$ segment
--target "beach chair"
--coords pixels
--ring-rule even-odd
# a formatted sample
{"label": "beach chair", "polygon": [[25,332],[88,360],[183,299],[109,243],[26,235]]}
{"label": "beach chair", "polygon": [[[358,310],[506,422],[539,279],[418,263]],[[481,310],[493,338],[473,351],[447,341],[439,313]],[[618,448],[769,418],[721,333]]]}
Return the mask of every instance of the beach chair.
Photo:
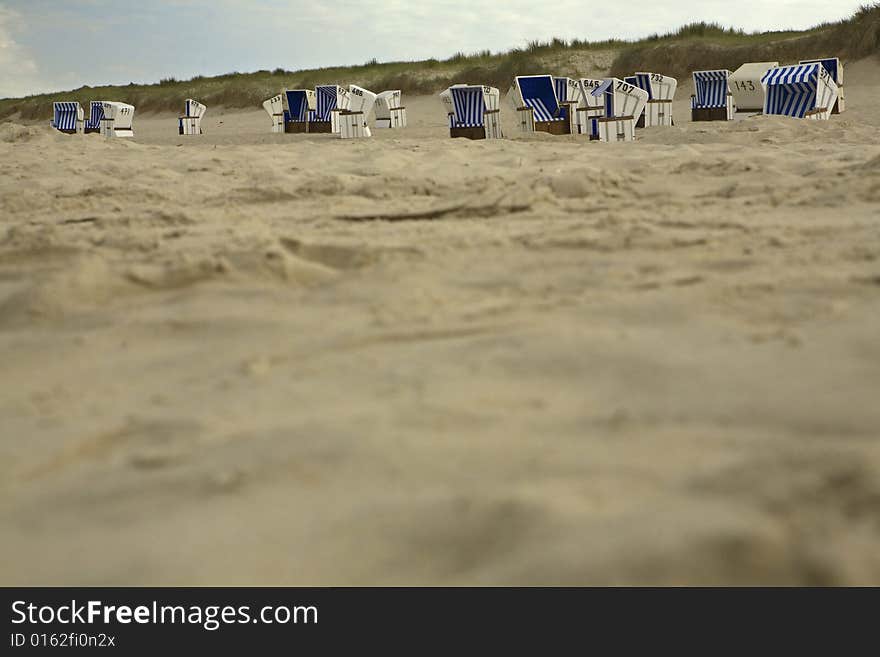
{"label": "beach chair", "polygon": [[312,90],[287,90],[284,95],[287,101],[287,108],[284,112],[284,133],[304,133],[309,132],[310,128],[309,122],[313,112],[316,107],[316,93]]}
{"label": "beach chair", "polygon": [[694,71],[693,77],[695,92],[691,100],[691,121],[732,121],[736,110],[734,99],[728,84],[731,73],[729,70]]}
{"label": "beach chair", "polygon": [[608,78],[591,92],[592,96],[602,98],[604,102],[604,112],[602,117],[590,119],[590,139],[607,142],[622,141],[633,141],[635,137],[635,128],[636,118],[642,114],[648,102],[648,92],[623,80],[616,78]]}
{"label": "beach chair", "polygon": [[736,109],[736,117],[741,118],[762,113],[764,105],[766,88],[762,81],[764,77],[769,70],[778,66],[778,62],[753,62],[745,63],[732,73],[729,79],[729,87],[731,91]]}
{"label": "beach chair", "polygon": [[576,110],[576,129],[578,134],[591,134],[592,119],[600,118],[604,116],[605,103],[603,95],[597,97],[592,95],[592,91],[601,86],[605,82],[601,79],[585,78],[581,78],[579,82],[581,97],[580,101]]}
{"label": "beach chair", "polygon": [[66,102],[55,102],[53,106],[54,111],[51,126],[61,132],[68,134],[73,134],[82,133],[84,128],[84,112],[79,102]]}
{"label": "beach chair", "polygon": [[100,133],[100,122],[104,115],[104,101],[91,101],[89,116],[86,120],[84,127],[84,134]]}
{"label": "beach chair", "polygon": [[185,115],[179,118],[179,135],[199,135],[203,134],[201,126],[201,122],[204,115],[206,113],[207,107],[197,101],[188,98],[185,102]]}
{"label": "beach chair", "polygon": [[379,128],[387,128],[394,129],[406,127],[407,123],[406,109],[402,104],[402,94],[400,90],[392,90],[382,92],[377,96],[375,108],[376,120],[375,125]]}
{"label": "beach chair", "polygon": [[309,116],[309,132],[340,134],[339,113],[350,109],[350,94],[348,90],[338,85],[320,85],[315,88],[317,103],[315,110]]}
{"label": "beach chair", "polygon": [[838,114],[845,111],[844,72],[844,64],[837,58],[819,58],[821,59],[803,60],[799,64],[821,63],[827,70],[838,87],[838,96],[832,114]]}
{"label": "beach chair", "polygon": [[285,129],[284,97],[281,93],[267,100],[262,103],[263,108],[268,114],[272,124],[271,132],[275,133],[283,133]]}
{"label": "beach chair", "polygon": [[377,94],[361,87],[351,84],[349,88],[350,100],[350,109],[342,111],[339,116],[340,126],[340,135],[342,139],[348,139],[363,138],[372,136],[368,123],[376,102]]}
{"label": "beach chair", "polygon": [[565,77],[553,77],[556,94],[558,103],[563,109],[564,116],[569,119],[570,123],[571,133],[577,133],[577,109],[582,101],[582,88],[579,80]]}
{"label": "beach chair", "polygon": [[514,86],[515,98],[519,103],[516,109],[519,117],[521,131],[526,132],[532,132],[539,131],[557,135],[571,134],[573,121],[571,114],[567,114],[564,107],[560,105],[556,95],[556,88],[552,76],[545,75],[535,76],[516,76]]}
{"label": "beach chair", "polygon": [[825,66],[820,62],[789,66],[775,67],[767,72],[762,80],[766,87],[764,115],[778,115],[816,120],[827,120],[831,115],[838,96],[838,86]]}
{"label": "beach chair", "polygon": [[109,138],[130,138],[134,136],[133,131],[133,118],[135,111],[135,107],[127,103],[105,101],[103,104],[103,116],[100,121],[100,134]]}
{"label": "beach chair", "polygon": [[648,93],[648,101],[642,114],[636,121],[636,128],[663,126],[670,126],[674,125],[672,111],[674,98],[677,87],[677,80],[671,77],[651,72],[637,72],[633,77],[624,78],[626,82],[633,84]]}
{"label": "beach chair", "polygon": [[498,89],[485,85],[454,85],[441,94],[441,98],[452,111],[448,114],[450,131],[450,137],[477,140],[502,138],[499,103],[500,93]]}

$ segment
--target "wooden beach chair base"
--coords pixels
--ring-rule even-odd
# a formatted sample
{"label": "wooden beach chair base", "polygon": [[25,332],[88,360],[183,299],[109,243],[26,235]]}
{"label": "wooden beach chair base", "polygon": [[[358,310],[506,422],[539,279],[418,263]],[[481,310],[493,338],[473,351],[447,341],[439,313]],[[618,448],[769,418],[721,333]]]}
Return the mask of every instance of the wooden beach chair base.
{"label": "wooden beach chair base", "polygon": [[292,134],[300,134],[310,132],[310,126],[309,122],[305,121],[288,121],[284,126],[284,132]]}
{"label": "wooden beach chair base", "polygon": [[553,135],[565,135],[571,133],[570,125],[568,121],[564,120],[558,120],[556,121],[535,121],[534,124],[536,132],[544,132]]}
{"label": "wooden beach chair base", "polygon": [[333,134],[333,125],[331,121],[312,121],[307,124],[309,133],[328,134]]}
{"label": "wooden beach chair base", "polygon": [[694,122],[717,121],[728,121],[728,113],[726,107],[719,107],[717,108],[696,108],[692,109],[692,115],[691,120]]}
{"label": "wooden beach chair base", "polygon": [[464,138],[474,140],[481,140],[486,139],[486,130],[484,126],[478,126],[474,127],[454,127],[450,128],[450,138]]}

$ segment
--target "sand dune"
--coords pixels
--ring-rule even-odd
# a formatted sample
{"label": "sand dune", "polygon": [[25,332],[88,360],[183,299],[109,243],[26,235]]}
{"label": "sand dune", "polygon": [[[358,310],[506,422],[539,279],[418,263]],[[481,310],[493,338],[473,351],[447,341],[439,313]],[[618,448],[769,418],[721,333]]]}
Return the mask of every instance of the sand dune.
{"label": "sand dune", "polygon": [[676,128],[646,130],[636,144],[602,145],[540,135],[489,143],[447,139],[442,106],[433,97],[407,100],[412,128],[354,144],[321,135],[271,135],[264,113],[209,110],[203,138],[182,139],[169,115],[137,116],[135,143],[56,134],[41,126],[0,123],[0,528],[0,581],[4,584],[851,584],[880,583],[880,143],[880,75],[875,61],[847,67],[849,112],[823,124],[763,116],[727,125],[687,122],[687,86],[679,93]]}

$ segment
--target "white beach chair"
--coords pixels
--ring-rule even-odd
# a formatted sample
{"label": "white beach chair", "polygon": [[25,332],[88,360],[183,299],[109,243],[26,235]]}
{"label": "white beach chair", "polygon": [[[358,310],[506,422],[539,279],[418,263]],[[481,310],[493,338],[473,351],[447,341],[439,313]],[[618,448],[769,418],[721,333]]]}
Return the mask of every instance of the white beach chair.
{"label": "white beach chair", "polygon": [[823,64],[817,62],[790,66],[776,67],[768,71],[762,80],[766,87],[764,115],[778,115],[816,120],[827,120],[831,115],[838,96],[838,86],[827,69]]}
{"label": "white beach chair", "polygon": [[605,108],[604,95],[596,96],[592,96],[592,91],[601,86],[605,82],[601,79],[587,78],[580,78],[579,83],[581,96],[580,101],[576,110],[576,129],[578,134],[590,134],[592,121],[590,120],[603,117]]}
{"label": "white beach chair", "polygon": [[590,119],[590,139],[607,142],[624,141],[633,141],[635,137],[635,126],[637,117],[641,115],[648,102],[648,92],[636,86],[617,78],[608,78],[590,93],[595,97],[602,97],[604,101],[604,113],[602,117]]}
{"label": "white beach chair", "polygon": [[284,111],[284,132],[289,133],[305,133],[310,131],[310,119],[316,107],[316,95],[314,90],[300,89],[298,90],[286,90],[284,94],[287,103],[287,107]]}
{"label": "white beach chair", "polygon": [[497,88],[487,86],[458,84],[449,88],[440,95],[444,103],[452,111],[448,113],[450,132],[450,138],[466,138],[474,140],[489,139],[497,139],[502,137],[499,105],[500,93]]}
{"label": "white beach chair", "polygon": [[84,134],[100,133],[100,122],[104,115],[104,101],[90,101],[90,107],[89,116],[86,120],[84,128]]}
{"label": "white beach chair", "polygon": [[188,98],[185,102],[185,115],[179,118],[179,135],[199,135],[203,134],[201,126],[202,119],[206,112],[207,107],[197,101]]}
{"label": "white beach chair", "polygon": [[517,76],[514,83],[515,99],[519,103],[516,109],[519,117],[520,127],[523,132],[532,132],[539,131],[557,135],[571,134],[575,122],[571,112],[567,112],[565,107],[560,104],[556,94],[556,86],[552,77],[548,75],[537,75],[535,76]]}
{"label": "white beach chair", "polygon": [[731,74],[729,70],[694,71],[693,77],[695,92],[692,97],[691,108],[691,121],[726,121],[733,120],[736,109],[734,98],[729,87],[729,79]]}
{"label": "white beach chair", "polygon": [[558,104],[563,108],[565,117],[569,119],[570,123],[570,133],[577,133],[577,109],[583,100],[582,95],[582,88],[579,80],[566,77],[553,77]]}
{"label": "white beach chair", "polygon": [[52,127],[66,134],[75,134],[84,132],[84,112],[79,102],[64,101],[66,102],[55,102],[53,105],[53,116]]}
{"label": "white beach chair", "polygon": [[340,113],[350,109],[350,94],[348,90],[338,85],[320,85],[315,88],[317,106],[309,118],[309,132],[339,134],[340,130],[339,117]]}
{"label": "white beach chair", "polygon": [[375,126],[379,128],[388,128],[392,129],[405,128],[407,124],[406,108],[402,104],[402,92],[398,90],[383,91],[377,96],[375,108],[376,118]]}
{"label": "white beach chair", "polygon": [[799,64],[821,63],[827,70],[838,87],[838,97],[831,114],[838,114],[845,111],[844,72],[844,64],[837,58],[819,58],[821,59],[803,60]]}
{"label": "white beach chair", "polygon": [[778,66],[778,62],[746,62],[730,75],[729,84],[736,110],[736,118],[744,118],[748,116],[762,113],[764,106],[766,87],[762,81],[764,77],[769,70]]}
{"label": "white beach chair", "polygon": [[272,124],[271,132],[275,133],[283,133],[285,130],[284,97],[281,93],[267,100],[262,103],[263,108],[268,114]]}
{"label": "white beach chair", "polygon": [[349,139],[371,137],[372,133],[369,127],[369,119],[373,111],[377,97],[375,93],[356,85],[350,85],[349,89],[350,97],[350,109],[341,112],[339,116],[340,126],[340,135],[342,139]]}
{"label": "white beach chair", "polygon": [[651,72],[637,72],[634,76],[626,78],[626,82],[631,83],[648,93],[648,102],[642,115],[637,119],[636,127],[673,126],[673,102],[678,83],[675,78]]}
{"label": "white beach chair", "polygon": [[127,103],[105,101],[103,104],[103,116],[100,121],[100,131],[103,136],[110,138],[129,138],[134,136],[133,131],[133,119],[135,111],[135,107]]}

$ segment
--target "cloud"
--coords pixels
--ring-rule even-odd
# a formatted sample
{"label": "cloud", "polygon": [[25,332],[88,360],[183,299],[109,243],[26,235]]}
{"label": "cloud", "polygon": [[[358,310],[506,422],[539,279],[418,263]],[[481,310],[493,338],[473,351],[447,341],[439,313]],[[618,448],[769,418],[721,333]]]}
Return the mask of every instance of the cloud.
{"label": "cloud", "polygon": [[738,0],[703,0],[695,10],[693,0],[631,0],[625,5],[606,4],[587,7],[582,0],[555,0],[545,7],[532,0],[444,0],[334,0],[331,4],[309,0],[141,0],[120,10],[120,0],[0,0],[0,96],[92,85],[152,82],[170,76],[179,78],[282,67],[288,70],[363,63],[375,57],[380,61],[446,58],[458,52],[501,51],[554,37],[594,40],[640,37],[672,30],[690,21],[707,20],[751,30],[807,27],[828,20],[841,19],[859,6],[861,0]]}
{"label": "cloud", "polygon": [[15,40],[14,35],[21,27],[21,18],[19,14],[11,9],[0,6],[0,97],[15,97],[40,92],[47,88],[41,77],[38,65],[26,48],[21,45]]}

